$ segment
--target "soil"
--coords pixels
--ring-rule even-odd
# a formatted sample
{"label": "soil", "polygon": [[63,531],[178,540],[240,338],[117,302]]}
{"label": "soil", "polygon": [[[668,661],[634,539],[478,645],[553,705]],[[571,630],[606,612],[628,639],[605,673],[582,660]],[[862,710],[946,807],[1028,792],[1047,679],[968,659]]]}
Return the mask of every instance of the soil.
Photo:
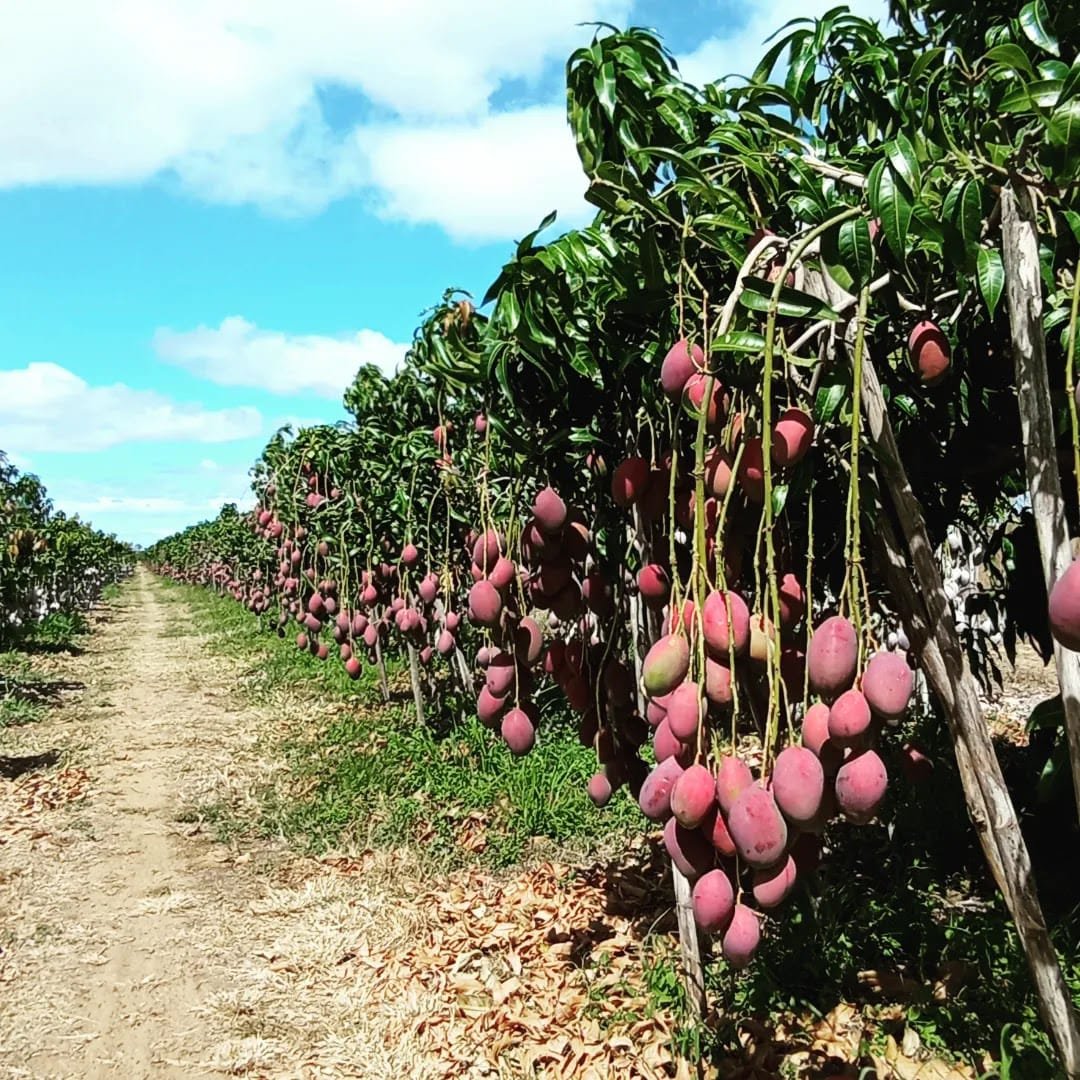
{"label": "soil", "polygon": [[375,927],[364,887],[313,866],[303,869],[272,847],[243,853],[214,841],[197,808],[230,784],[252,753],[263,717],[236,694],[237,665],[207,653],[180,602],[142,569],[98,621],[83,654],[54,660],[70,689],[45,721],[4,735],[4,753],[61,749],[60,767],[0,784],[0,1077],[185,1077],[241,1073],[285,1077],[411,1075],[408,1040],[386,1049],[378,1021],[362,995],[342,995],[357,975],[350,965],[334,967],[370,930],[384,943],[407,927],[408,916],[388,915]]}

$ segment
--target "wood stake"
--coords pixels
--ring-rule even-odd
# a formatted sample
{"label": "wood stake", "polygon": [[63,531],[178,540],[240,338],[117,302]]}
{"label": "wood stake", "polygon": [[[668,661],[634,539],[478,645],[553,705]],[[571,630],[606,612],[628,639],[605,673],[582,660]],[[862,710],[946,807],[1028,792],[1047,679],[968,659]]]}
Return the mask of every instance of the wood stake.
{"label": "wood stake", "polygon": [[911,488],[893,434],[879,380],[869,353],[863,357],[863,404],[867,421],[866,437],[874,449],[883,489],[889,494],[912,560],[912,574],[886,514],[880,514],[874,530],[889,586],[903,618],[912,649],[944,711],[953,741],[966,801],[985,856],[1008,907],[1029,964],[1043,1022],[1057,1050],[1067,1077],[1080,1078],[1080,1027],[1046,924],[1035,887],[1030,858],[979,702],[978,689],[958,636],[918,500]]}
{"label": "wood stake", "polygon": [[[1001,219],[1005,281],[1027,481],[1047,593],[1073,561],[1059,473],[1053,410],[1050,395],[1042,317],[1042,292],[1035,211],[1028,187],[1018,178],[1004,187],[1001,194]],[[1080,818],[1080,654],[1064,648],[1054,639],[1054,655],[1063,703],[1074,795]]]}

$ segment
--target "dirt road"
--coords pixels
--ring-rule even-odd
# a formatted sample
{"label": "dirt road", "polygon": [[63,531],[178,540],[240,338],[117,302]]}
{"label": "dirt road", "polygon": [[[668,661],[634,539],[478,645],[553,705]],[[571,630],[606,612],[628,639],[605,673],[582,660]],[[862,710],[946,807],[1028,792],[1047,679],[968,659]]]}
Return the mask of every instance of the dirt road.
{"label": "dirt road", "polygon": [[[356,972],[336,964],[374,924],[375,905],[356,884],[326,876],[283,877],[210,840],[192,810],[230,782],[237,763],[250,756],[261,717],[234,692],[238,665],[206,653],[183,603],[141,569],[90,637],[85,654],[60,660],[65,678],[85,684],[44,722],[20,730],[15,739],[29,751],[55,746],[67,751],[60,769],[0,787],[0,1077],[186,1077],[241,1072],[277,1076],[373,1076],[394,1065],[363,994],[342,994]],[[406,916],[382,917],[377,930],[382,941],[408,929]]]}

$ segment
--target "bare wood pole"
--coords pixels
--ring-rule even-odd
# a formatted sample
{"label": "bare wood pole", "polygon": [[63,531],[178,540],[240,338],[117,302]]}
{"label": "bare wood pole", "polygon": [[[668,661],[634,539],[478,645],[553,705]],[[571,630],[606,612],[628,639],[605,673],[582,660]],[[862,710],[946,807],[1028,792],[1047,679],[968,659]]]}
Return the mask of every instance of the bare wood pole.
{"label": "bare wood pole", "polygon": [[384,703],[389,703],[390,697],[388,682],[384,660],[381,647],[381,636],[377,635],[375,642],[375,650],[376,664],[379,675],[380,686]]}
{"label": "bare wood pole", "polygon": [[[1035,210],[1029,189],[1021,180],[1013,180],[1001,190],[1001,221],[1006,292],[1027,480],[1047,594],[1073,560],[1060,480],[1042,320],[1042,295]],[[1055,639],[1054,653],[1059,685],[1062,695],[1074,796],[1080,815],[1080,654],[1063,648]]]}
{"label": "bare wood pole", "polygon": [[881,514],[874,530],[891,591],[901,611],[912,647],[933,691],[941,702],[955,747],[965,798],[985,856],[1013,919],[1035,984],[1040,1013],[1068,1078],[1080,1077],[1080,1028],[1045,921],[1035,887],[1030,858],[982,713],[976,684],[963,651],[928,536],[920,505],[912,490],[895,441],[876,371],[869,355],[864,354],[862,396],[867,422],[866,435],[874,451],[884,490],[889,492],[911,559],[913,575],[885,514]]}
{"label": "bare wood pole", "polygon": [[461,649],[455,645],[454,652],[454,659],[457,675],[463,691],[467,693],[471,692],[475,693],[475,688],[470,673],[468,664]]}
{"label": "bare wood pole", "polygon": [[419,662],[416,648],[410,640],[407,644],[407,651],[409,660],[410,676],[417,722],[423,726],[424,719],[423,697]]}
{"label": "bare wood pole", "polygon": [[[695,1016],[700,1017],[705,1014],[706,1002],[703,965],[695,920],[692,907],[692,892],[689,880],[672,861],[671,868],[673,881],[683,978],[689,1004]],[[649,640],[640,593],[633,591],[630,596],[632,649],[638,712],[644,716],[645,700],[642,685],[643,641]],[[640,516],[635,505],[634,510],[634,529],[640,537],[641,524]],[[628,531],[628,542],[634,542],[634,534]]]}

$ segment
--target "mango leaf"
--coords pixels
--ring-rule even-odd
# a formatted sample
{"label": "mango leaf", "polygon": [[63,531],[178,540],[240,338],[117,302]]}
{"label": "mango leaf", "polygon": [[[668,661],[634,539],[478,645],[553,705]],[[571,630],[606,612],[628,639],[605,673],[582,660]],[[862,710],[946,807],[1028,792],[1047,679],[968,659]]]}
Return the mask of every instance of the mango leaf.
{"label": "mango leaf", "polygon": [[1080,244],[1080,213],[1069,210],[1065,210],[1063,215],[1071,230],[1078,244]]}
{"label": "mango leaf", "polygon": [[765,347],[765,338],[760,334],[747,331],[733,331],[712,339],[710,351],[717,352],[738,352],[755,354],[763,352]]}
{"label": "mango leaf", "polygon": [[708,213],[695,216],[691,222],[691,227],[717,228],[736,231],[743,235],[750,235],[753,231],[750,225],[744,220],[728,214],[718,213]]}
{"label": "mango leaf", "polygon": [[836,414],[847,393],[847,387],[845,383],[833,383],[819,386],[814,404],[814,419],[816,424],[824,424],[829,422]]}
{"label": "mango leaf", "polygon": [[1028,83],[1020,83],[1010,88],[1001,99],[998,105],[998,110],[1005,113],[1033,111],[1054,107],[1060,98],[1063,86],[1062,79],[1038,79]]}
{"label": "mango leaf", "polygon": [[1001,254],[997,248],[980,248],[977,257],[977,276],[979,288],[992,320],[993,319],[1003,290],[1005,277]]}
{"label": "mango leaf", "polygon": [[886,145],[886,152],[890,162],[899,176],[901,176],[913,193],[917,193],[920,185],[920,169],[914,146],[904,134],[900,133]]}
{"label": "mango leaf", "polygon": [[1067,741],[1059,738],[1050,757],[1046,761],[1036,785],[1036,800],[1043,803],[1049,802],[1064,794],[1068,787],[1070,777]]}
{"label": "mango leaf", "polygon": [[888,160],[882,159],[873,166],[868,177],[867,195],[872,209],[881,221],[886,240],[893,252],[901,261],[905,260],[907,239],[912,213],[912,196],[906,184],[895,172]]}
{"label": "mango leaf", "polygon": [[945,217],[958,231],[967,245],[974,245],[978,240],[981,233],[982,212],[981,201],[981,190],[978,180],[961,180],[954,184],[946,196],[943,209]]}
{"label": "mango leaf", "polygon": [[[835,320],[839,318],[836,312],[819,298],[787,286],[781,286],[777,307],[778,314],[789,317],[800,318],[811,317],[817,319]],[[766,312],[771,308],[774,283],[757,277],[747,276],[743,282],[744,287],[739,301],[750,310]]]}
{"label": "mango leaf", "polygon": [[867,221],[861,218],[841,222],[837,227],[828,230],[822,237],[821,254],[830,277],[847,292],[854,292],[870,281],[873,271],[874,254]]}
{"label": "mango leaf", "polygon": [[943,47],[935,47],[920,54],[911,67],[910,80],[912,84],[918,83],[919,79],[926,70],[933,68],[938,69],[940,66],[940,62],[946,51]]}
{"label": "mango leaf", "polygon": [[495,317],[502,325],[507,334],[515,333],[521,318],[521,310],[519,301],[513,289],[507,289],[500,294],[495,313]]}
{"label": "mango leaf", "polygon": [[774,516],[778,516],[782,513],[788,497],[789,489],[789,485],[785,483],[781,483],[772,488],[772,511]]}
{"label": "mango leaf", "polygon": [[992,48],[985,54],[984,60],[997,64],[1024,75],[1030,78],[1034,78],[1034,70],[1027,55],[1021,47],[1013,43],[1003,43]]}
{"label": "mango leaf", "polygon": [[1038,71],[1040,78],[1048,80],[1057,80],[1063,82],[1068,77],[1070,70],[1069,66],[1062,61],[1054,59],[1041,61],[1038,65]]}
{"label": "mango leaf", "polygon": [[1043,700],[1032,709],[1025,726],[1029,733],[1039,730],[1048,729],[1058,729],[1064,726],[1064,711],[1061,694]]}
{"label": "mango leaf", "polygon": [[1072,179],[1080,170],[1080,98],[1073,98],[1054,110],[1047,123],[1045,136],[1047,145],[1053,156],[1056,169],[1061,179]]}
{"label": "mango leaf", "polygon": [[535,239],[537,235],[549,227],[556,219],[557,215],[557,211],[550,211],[543,219],[540,224],[536,229],[525,235],[519,243],[517,247],[517,257],[521,258],[531,251]]}
{"label": "mango leaf", "polygon": [[617,100],[615,67],[612,60],[606,58],[594,75],[594,86],[598,100],[609,118],[613,118],[616,100]]}
{"label": "mango leaf", "polygon": [[1059,45],[1056,38],[1051,34],[1047,27],[1047,12],[1043,0],[1032,0],[1020,10],[1019,19],[1021,28],[1026,37],[1034,44],[1055,56],[1059,56]]}

